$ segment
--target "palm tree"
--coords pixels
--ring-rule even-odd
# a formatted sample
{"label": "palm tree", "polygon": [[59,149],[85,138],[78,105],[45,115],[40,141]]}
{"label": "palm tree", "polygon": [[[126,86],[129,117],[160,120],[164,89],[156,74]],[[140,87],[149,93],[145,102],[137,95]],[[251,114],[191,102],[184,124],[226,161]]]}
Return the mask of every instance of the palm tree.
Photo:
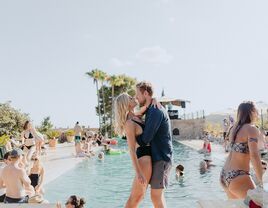
{"label": "palm tree", "polygon": [[97,69],[95,69],[89,72],[86,72],[86,76],[87,75],[91,78],[93,79],[94,84],[96,84],[97,97],[98,101],[98,106],[99,122],[99,127],[101,130],[101,118],[100,105],[100,101],[99,88],[98,86],[101,75],[101,71]]}
{"label": "palm tree", "polygon": [[129,77],[125,75],[120,75],[123,80],[124,83],[123,92],[127,92],[129,94],[133,96],[135,89],[134,91],[133,85],[134,87],[137,81],[135,78]]}
{"label": "palm tree", "polygon": [[114,109],[113,111],[114,107],[114,91],[116,86],[119,86],[117,87],[124,85],[124,79],[120,76],[112,75],[107,78],[107,80],[109,83],[112,89],[112,93],[111,102],[112,103],[111,114],[110,122],[111,128],[111,135],[112,137],[113,127],[113,119]]}
{"label": "palm tree", "polygon": [[107,79],[108,77],[107,73],[106,73],[102,71],[100,71],[100,79],[99,79],[101,83],[102,95],[103,111],[103,121],[105,129],[105,135],[107,131],[106,120],[106,116],[105,118],[106,114],[105,101],[104,87],[104,83]]}

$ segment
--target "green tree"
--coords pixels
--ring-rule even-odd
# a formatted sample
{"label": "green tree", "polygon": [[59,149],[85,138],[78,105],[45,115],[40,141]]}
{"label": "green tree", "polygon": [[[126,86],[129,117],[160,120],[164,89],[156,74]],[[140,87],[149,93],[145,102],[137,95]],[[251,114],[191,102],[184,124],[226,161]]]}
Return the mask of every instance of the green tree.
{"label": "green tree", "polygon": [[[105,82],[107,81],[108,77],[107,73],[106,73],[102,71],[100,71],[100,75],[99,79],[101,84],[101,91],[102,89],[101,96],[102,102],[105,103],[104,85]],[[103,115],[105,115],[101,118],[103,118],[103,125],[105,130],[104,134],[106,134],[107,130],[106,121],[106,109],[104,104],[103,107]]]}
{"label": "green tree", "polygon": [[97,69],[95,69],[89,72],[86,72],[86,75],[93,79],[94,84],[96,84],[97,99],[98,101],[98,110],[97,114],[99,117],[99,128],[101,128],[101,119],[100,115],[101,117],[100,108],[100,101],[99,86],[98,88],[100,78],[101,76],[101,71]]}
{"label": "green tree", "polygon": [[[99,90],[100,97],[104,97],[105,98],[100,100],[100,106],[96,106],[96,111],[101,113],[101,117],[102,125],[101,131],[104,135],[106,129],[110,132],[110,136],[114,135],[113,129],[113,125],[111,123],[109,124],[103,122],[103,118],[105,117],[105,120],[111,120],[113,117],[113,111],[112,113],[113,107],[113,103],[114,97],[118,96],[121,93],[126,92],[132,96],[134,96],[135,92],[135,89],[136,79],[125,75],[120,75],[115,79],[117,79],[116,84],[108,86],[104,85]],[[106,109],[105,114],[104,112],[104,108]]]}
{"label": "green tree", "polygon": [[114,113],[113,108],[114,110],[114,93],[115,87],[119,87],[123,85],[124,85],[124,80],[122,76],[119,76],[113,75],[109,77],[108,76],[107,80],[109,84],[111,87],[111,107],[110,114],[111,112],[110,121],[110,135],[112,135],[113,129],[113,125]]}
{"label": "green tree", "polygon": [[38,127],[38,131],[39,131],[43,134],[47,134],[51,129],[52,131],[53,125],[51,121],[50,122],[50,117],[48,116],[46,117],[45,117],[41,123],[40,127]]}
{"label": "green tree", "polygon": [[12,107],[10,102],[8,102],[6,103],[0,104],[0,136],[6,135],[15,136],[19,136],[19,135],[23,129],[23,125],[27,119],[28,120],[29,120],[29,116],[27,114],[23,113],[19,110],[16,109]]}

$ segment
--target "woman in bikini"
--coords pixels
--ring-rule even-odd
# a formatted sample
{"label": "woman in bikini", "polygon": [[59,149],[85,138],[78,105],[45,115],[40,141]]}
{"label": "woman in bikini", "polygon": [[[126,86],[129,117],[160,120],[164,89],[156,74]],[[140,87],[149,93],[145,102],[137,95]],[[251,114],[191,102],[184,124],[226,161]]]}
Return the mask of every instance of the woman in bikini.
{"label": "woman in bikini", "polygon": [[[130,155],[135,172],[135,177],[133,182],[132,187],[131,193],[127,202],[125,206],[127,208],[136,208],[142,200],[144,196],[149,182],[151,177],[152,171],[151,151],[151,147],[147,146],[141,147],[136,142],[136,137],[142,133],[145,126],[143,122],[139,116],[141,115],[141,111],[137,114],[134,113],[134,109],[137,105],[136,100],[132,97],[125,93],[118,96],[115,100],[115,126],[116,132],[120,135],[125,135],[127,139],[128,146]],[[144,111],[143,109],[140,110]]]}
{"label": "woman in bikini", "polygon": [[230,132],[230,151],[229,155],[221,172],[220,180],[221,184],[229,199],[241,199],[245,198],[249,189],[254,189],[255,185],[250,175],[250,161],[253,166],[256,176],[258,183],[256,184],[262,186],[262,166],[261,159],[259,154],[258,145],[258,140],[260,133],[258,129],[253,124],[258,117],[258,113],[255,105],[251,102],[244,102],[239,105],[237,116],[237,121],[234,125]]}
{"label": "woman in bikini", "polygon": [[36,156],[40,156],[41,152],[41,148],[44,141],[43,135],[40,133],[35,129],[30,121],[26,121],[23,127],[24,131],[21,134],[21,139],[24,151],[27,152],[27,160],[30,161],[31,159],[31,157],[35,150],[36,153]]}
{"label": "woman in bikini", "polygon": [[26,166],[29,162],[30,162],[31,158],[36,150],[36,144],[33,131],[32,130],[32,126],[29,120],[24,123],[23,129],[24,129],[22,133],[21,134],[22,148],[25,154],[25,156],[23,160]]}

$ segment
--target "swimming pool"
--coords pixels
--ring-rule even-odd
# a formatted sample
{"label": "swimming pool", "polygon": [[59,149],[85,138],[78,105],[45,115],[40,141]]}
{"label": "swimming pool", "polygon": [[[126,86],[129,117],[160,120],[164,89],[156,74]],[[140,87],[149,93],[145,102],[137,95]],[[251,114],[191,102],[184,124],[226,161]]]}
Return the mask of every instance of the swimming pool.
{"label": "swimming pool", "polygon": [[[87,159],[78,165],[72,170],[61,176],[52,182],[46,185],[46,197],[50,202],[65,201],[69,196],[74,194],[85,197],[87,203],[86,207],[101,208],[105,208],[109,207],[116,208],[122,207],[127,200],[129,195],[134,174],[129,155],[128,154],[106,156],[105,161],[100,161],[95,158],[91,159]],[[170,179],[170,185],[166,192],[167,207],[196,207],[196,201],[200,199],[225,199],[226,197],[219,183],[219,175],[223,162],[219,160],[214,160],[215,167],[211,168],[206,174],[200,174],[199,169],[199,163],[202,159],[202,155],[198,154],[195,150],[176,142],[173,142],[174,148],[174,164],[183,164],[185,168],[185,177],[181,180],[177,182],[175,175],[175,167],[172,168]],[[140,207],[145,208],[152,207],[150,199],[149,188],[144,200]],[[120,141],[118,147],[126,149],[125,141]]]}

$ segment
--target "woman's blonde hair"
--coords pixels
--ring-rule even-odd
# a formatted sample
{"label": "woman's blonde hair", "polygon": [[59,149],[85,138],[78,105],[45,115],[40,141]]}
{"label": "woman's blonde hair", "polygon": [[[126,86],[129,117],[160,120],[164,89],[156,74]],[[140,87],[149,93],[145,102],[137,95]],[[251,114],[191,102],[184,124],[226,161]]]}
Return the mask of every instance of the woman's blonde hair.
{"label": "woman's blonde hair", "polygon": [[116,133],[120,135],[124,135],[125,134],[124,129],[125,124],[127,120],[127,118],[129,111],[129,107],[130,97],[127,93],[123,93],[116,97],[114,104],[115,122],[115,129]]}

